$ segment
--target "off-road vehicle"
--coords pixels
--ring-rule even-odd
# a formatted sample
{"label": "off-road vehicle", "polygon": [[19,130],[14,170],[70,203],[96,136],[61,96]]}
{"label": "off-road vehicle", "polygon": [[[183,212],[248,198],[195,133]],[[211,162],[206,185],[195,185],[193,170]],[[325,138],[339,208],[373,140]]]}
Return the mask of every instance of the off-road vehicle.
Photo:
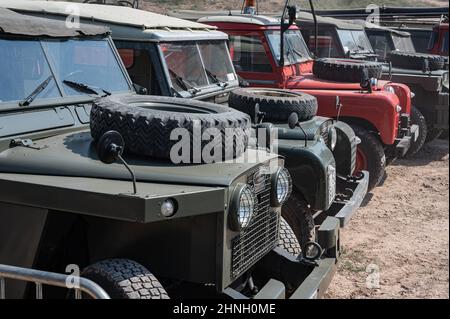
{"label": "off-road vehicle", "polygon": [[[315,98],[307,95],[277,90],[252,91],[247,89],[239,89],[239,81],[230,58],[226,42],[228,37],[225,33],[217,31],[215,27],[173,18],[131,8],[92,4],[78,4],[80,21],[108,26],[112,31],[112,37],[133,82],[147,89],[149,93],[226,104],[231,91],[240,110],[252,115],[254,131],[269,136],[276,135],[277,152],[285,157],[285,163],[293,178],[293,194],[283,209],[283,215],[292,226],[302,246],[313,239],[316,226],[321,224],[327,216],[337,216],[343,227],[360,205],[367,191],[368,173],[354,174],[356,151],[358,140],[349,126],[342,122],[333,123],[330,119],[316,116],[317,103]],[[24,13],[44,16],[65,20],[67,16],[66,3],[34,1],[10,3],[9,7]],[[287,123],[291,113],[297,113],[301,126],[291,130]],[[284,106],[284,114],[280,108]]]}
{"label": "off-road vehicle", "polygon": [[[403,83],[409,86],[414,95],[411,118],[412,123],[417,124],[420,132],[419,137],[411,146],[408,155],[413,155],[418,152],[425,142],[436,138],[442,130],[448,128],[448,71],[440,70],[423,70],[423,62],[428,58],[443,62],[443,60],[426,54],[417,54],[413,52],[404,52],[400,50],[415,50],[409,34],[401,31],[371,25],[370,38],[366,35],[363,25],[331,18],[317,17],[318,30],[317,39],[317,48],[315,44],[315,23],[311,14],[302,14],[300,23],[302,27],[301,31],[310,49],[316,50],[318,58],[346,58],[373,61],[380,59],[384,62],[389,56],[391,64],[385,63],[383,67],[383,74],[382,79]],[[372,49],[372,43],[376,49]]]}
{"label": "off-road vehicle", "polygon": [[[231,155],[222,161],[176,164],[168,151],[174,149],[170,133],[178,129],[195,138],[195,120],[199,123],[200,134],[206,134],[207,129],[216,128],[220,137],[230,129],[234,132],[250,128],[250,116],[227,107],[203,102],[162,97],[137,95],[106,28],[80,24],[69,27],[63,22],[17,14],[0,8],[0,233],[0,298],[6,282],[6,298],[33,297],[35,290],[19,281],[10,281],[3,278],[20,278],[24,267],[42,270],[51,283],[55,273],[64,273],[67,266],[84,269],[81,275],[97,283],[113,298],[155,298],[208,296],[212,297],[255,298],[312,297],[323,294],[334,273],[339,252],[339,220],[330,216],[318,230],[318,243],[310,243],[299,256],[299,244],[288,225],[280,216],[281,206],[289,196],[292,186],[289,174],[278,155],[256,148],[247,148],[248,136],[238,134],[230,142],[220,143]],[[36,297],[65,297],[72,294],[46,285],[43,289],[36,289]],[[194,150],[187,148],[188,159],[195,156]],[[207,139],[208,144],[200,146],[200,152],[213,142]],[[188,140],[188,147],[198,145]]]}
{"label": "off-road vehicle", "polygon": [[[369,190],[379,184],[384,176],[386,162],[397,157],[403,157],[410,147],[411,141],[416,139],[418,134],[417,126],[410,123],[410,111],[411,107],[410,92],[406,85],[376,80],[381,74],[381,64],[363,62],[359,63],[345,60],[313,60],[298,27],[295,23],[297,10],[287,2],[281,19],[255,14],[246,14],[230,15],[226,13],[220,16],[209,16],[201,18],[199,22],[216,26],[230,36],[229,47],[236,72],[253,86],[280,88],[314,95],[318,100],[318,114],[350,124],[361,141],[357,148],[356,171],[366,170],[370,172]],[[278,52],[285,52],[281,56]]]}
{"label": "off-road vehicle", "polygon": [[[423,115],[425,117],[427,134],[426,141],[431,141],[439,137],[444,130],[448,130],[449,108],[449,101],[448,97],[449,89],[449,79],[448,62],[442,56],[419,53],[416,53],[409,33],[378,26],[370,23],[364,23],[365,29],[379,61],[384,61],[391,64],[383,66],[383,79],[389,79],[393,81],[400,82],[408,85],[415,96],[413,100],[414,104]],[[417,118],[418,115],[412,115]]]}

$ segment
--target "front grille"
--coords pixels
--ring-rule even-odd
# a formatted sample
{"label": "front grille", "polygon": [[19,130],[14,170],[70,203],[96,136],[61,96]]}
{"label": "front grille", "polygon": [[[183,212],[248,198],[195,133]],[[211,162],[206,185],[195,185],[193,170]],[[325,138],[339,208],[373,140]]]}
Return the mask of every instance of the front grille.
{"label": "front grille", "polygon": [[351,163],[350,174],[353,174],[354,170],[355,172],[356,164],[356,160],[357,146],[358,146],[356,143],[356,136],[352,139],[351,144]]}
{"label": "front grille", "polygon": [[325,144],[328,145],[329,133],[329,123],[327,122],[325,122],[321,125],[320,130],[320,134]]}
{"label": "front grille", "polygon": [[246,181],[255,191],[257,199],[257,205],[254,215],[250,224],[246,229],[242,231],[240,235],[233,239],[232,244],[232,257],[231,278],[235,279],[240,275],[251,268],[254,264],[269,252],[277,246],[279,234],[279,214],[270,211],[271,179],[270,174],[263,174],[259,177],[259,170],[251,173]]}

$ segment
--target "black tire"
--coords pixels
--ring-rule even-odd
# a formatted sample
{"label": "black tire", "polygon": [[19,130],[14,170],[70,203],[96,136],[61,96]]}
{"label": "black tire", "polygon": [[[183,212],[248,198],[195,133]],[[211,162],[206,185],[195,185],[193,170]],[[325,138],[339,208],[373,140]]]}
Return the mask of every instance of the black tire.
{"label": "black tire", "polygon": [[[220,131],[222,146],[220,154],[214,154],[214,161],[228,159],[239,157],[246,150],[248,143],[248,134],[252,123],[248,115],[225,106],[191,100],[167,97],[130,95],[125,96],[112,96],[100,99],[94,102],[91,111],[90,129],[92,137],[96,141],[106,132],[112,130],[118,131],[124,138],[126,151],[139,155],[165,159],[169,159],[172,147],[180,141],[170,139],[171,131],[179,128],[186,129],[190,135],[190,160],[194,157],[193,139],[194,123],[198,123],[202,134],[208,129],[216,128]],[[227,141],[225,137],[225,131],[231,129],[236,136],[232,141]],[[211,140],[201,141],[201,151],[208,144]]]}
{"label": "black tire", "polygon": [[265,112],[264,121],[276,123],[286,123],[290,115],[295,112],[298,116],[300,121],[306,121],[312,119],[317,113],[318,106],[317,99],[313,96],[303,93],[277,89],[257,88],[242,88],[234,90],[230,94],[228,104],[230,107],[250,115],[254,113],[255,105],[258,103],[260,112]]}
{"label": "black tire", "polygon": [[98,262],[85,268],[80,276],[92,280],[103,288],[109,295],[113,299],[169,299],[167,292],[153,274],[140,264],[131,260],[123,259],[112,259]]}
{"label": "black tire", "polygon": [[365,68],[368,72],[369,78],[373,78],[380,79],[382,75],[382,64],[377,62],[367,61],[363,61],[348,59],[322,58],[314,61],[313,70],[314,75],[322,79],[341,82],[354,82],[361,83],[362,73]]}
{"label": "black tire", "polygon": [[316,241],[315,234],[315,225],[312,211],[306,201],[298,190],[294,187],[293,191],[290,197],[286,203],[282,207],[282,216],[291,227],[302,249],[304,248],[305,244],[312,241]]}
{"label": "black tire", "polygon": [[393,66],[396,67],[408,69],[421,70],[423,69],[424,60],[428,59],[429,65],[429,69],[433,71],[436,70],[442,70],[445,65],[445,60],[443,57],[436,55],[432,55],[423,53],[409,52],[391,51],[387,56],[387,60],[392,63]]}
{"label": "black tire", "polygon": [[377,136],[373,133],[364,128],[355,125],[351,125],[351,126],[355,133],[361,140],[361,142],[358,146],[357,152],[361,152],[365,155],[366,159],[366,167],[362,168],[370,172],[368,189],[369,191],[373,190],[376,186],[380,184],[385,174],[386,162],[386,157],[383,146],[381,142]]}
{"label": "black tire", "polygon": [[296,236],[294,232],[290,226],[287,222],[283,217],[281,217],[280,222],[280,231],[279,244],[278,246],[284,249],[291,254],[295,256],[298,256],[301,252],[301,248]]}
{"label": "black tire", "polygon": [[406,157],[410,157],[413,156],[422,148],[425,143],[427,136],[428,131],[427,128],[427,123],[425,118],[418,108],[414,107],[416,106],[412,106],[411,113],[411,123],[419,126],[419,135],[416,141],[412,141],[411,145],[407,153],[406,152]]}

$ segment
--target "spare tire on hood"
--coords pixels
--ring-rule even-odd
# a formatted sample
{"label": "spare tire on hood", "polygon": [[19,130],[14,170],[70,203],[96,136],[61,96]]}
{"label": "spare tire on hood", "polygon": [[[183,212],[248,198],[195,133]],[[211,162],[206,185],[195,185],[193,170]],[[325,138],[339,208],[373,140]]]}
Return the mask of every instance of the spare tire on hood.
{"label": "spare tire on hood", "polygon": [[[206,162],[202,155],[207,145],[210,152],[207,162],[218,161],[239,157],[247,148],[251,122],[249,116],[243,113],[225,106],[192,100],[168,97],[131,95],[105,97],[94,102],[91,111],[90,127],[92,136],[95,142],[105,133],[111,130],[115,130],[123,136],[125,143],[125,151],[139,155],[170,160],[172,147],[181,141],[181,136],[176,132],[182,132],[189,137],[189,160],[194,163]],[[213,146],[220,147],[221,152],[213,152]],[[173,131],[177,129],[183,130]]]}
{"label": "spare tire on hood", "polygon": [[391,51],[387,56],[387,60],[395,67],[418,70],[422,70],[424,67],[425,60],[428,60],[428,66],[429,70],[434,71],[444,69],[445,65],[445,58],[441,56],[422,53],[410,52]]}
{"label": "spare tire on hood", "polygon": [[322,58],[314,61],[313,70],[314,75],[321,79],[340,82],[349,82],[360,83],[362,78],[363,70],[367,70],[369,78],[381,79],[382,73],[382,64],[378,62],[354,60],[348,59]]}
{"label": "spare tire on hood", "polygon": [[300,121],[306,121],[311,119],[316,115],[318,107],[317,99],[313,96],[304,93],[278,89],[260,88],[240,88],[231,92],[229,97],[228,104],[230,107],[251,115],[254,113],[256,104],[258,104],[260,112],[264,112],[264,121],[276,123],[287,123],[289,116],[293,113],[297,113]]}

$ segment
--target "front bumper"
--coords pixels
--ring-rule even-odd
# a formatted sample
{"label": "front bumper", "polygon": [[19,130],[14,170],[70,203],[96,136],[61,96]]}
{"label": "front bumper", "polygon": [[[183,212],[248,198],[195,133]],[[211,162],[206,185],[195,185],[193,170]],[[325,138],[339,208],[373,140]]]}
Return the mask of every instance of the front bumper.
{"label": "front bumper", "polygon": [[360,206],[368,191],[369,177],[369,172],[364,171],[357,177],[338,178],[336,187],[337,191],[337,194],[333,203],[329,209],[324,212],[327,216],[332,216],[338,218],[340,222],[340,227],[343,227],[347,225],[353,215]]}
{"label": "front bumper", "polygon": [[395,145],[395,157],[397,158],[401,158],[405,156],[410,147],[412,143],[412,142],[416,141],[419,135],[419,129],[418,125],[413,124],[415,125],[411,125],[409,129],[407,134],[406,134],[401,138],[397,139]]}
{"label": "front bumper", "polygon": [[[339,231],[340,223],[338,219],[333,217],[328,217],[320,227],[317,232],[317,241],[322,248],[324,252],[321,258],[315,261],[308,261],[299,256],[293,256],[282,249],[277,247],[262,259],[256,267],[253,273],[260,278],[264,278],[266,283],[253,298],[256,299],[304,299],[321,298],[325,293],[337,269],[337,263],[339,259],[340,251]],[[236,299],[240,298],[249,299],[231,288],[227,288],[224,292],[229,297]]]}

